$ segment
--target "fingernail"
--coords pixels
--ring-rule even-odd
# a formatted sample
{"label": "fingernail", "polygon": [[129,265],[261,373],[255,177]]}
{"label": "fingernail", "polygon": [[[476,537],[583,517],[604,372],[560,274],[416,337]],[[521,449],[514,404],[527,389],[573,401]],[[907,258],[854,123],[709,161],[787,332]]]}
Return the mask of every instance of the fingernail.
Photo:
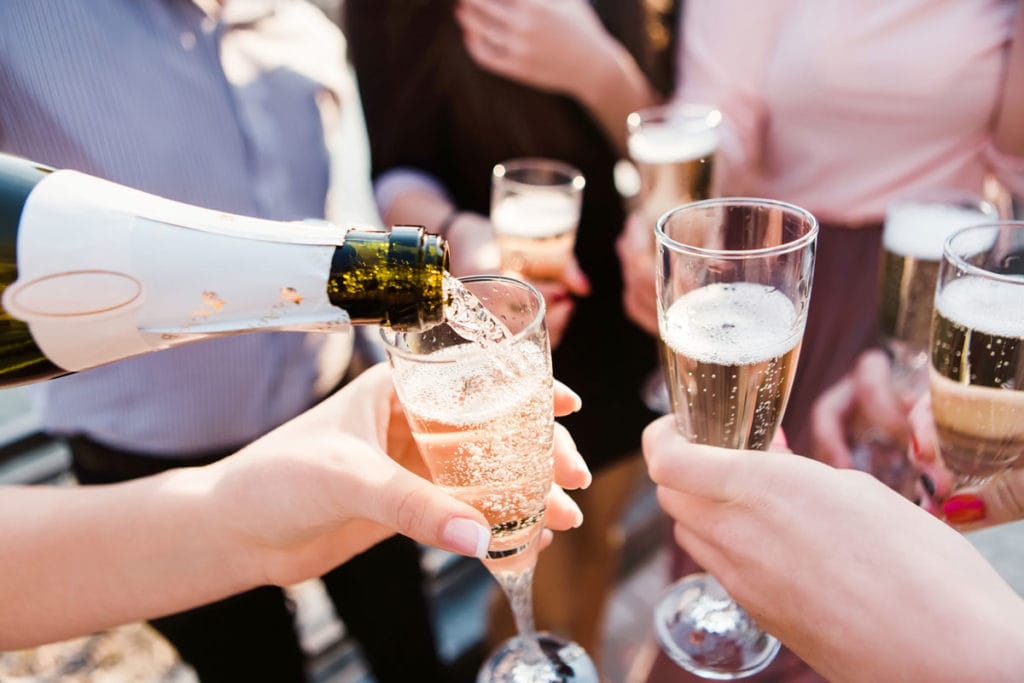
{"label": "fingernail", "polygon": [[919,458],[920,452],[920,447],[915,434],[911,433],[911,443],[915,459]]}
{"label": "fingernail", "polygon": [[585,475],[585,482],[578,488],[584,489],[588,488],[591,484],[593,480],[593,476],[583,456],[577,452],[577,456],[578,460],[577,465],[577,470],[583,472]]}
{"label": "fingernail", "polygon": [[583,521],[583,515],[582,511],[576,501],[571,499],[572,500],[576,513],[574,523],[572,524],[572,528],[578,528],[582,525]]}
{"label": "fingernail", "polygon": [[962,524],[980,521],[986,517],[986,507],[984,501],[979,497],[973,494],[957,494],[947,499],[942,506],[943,512],[947,521],[952,524]]}
{"label": "fingernail", "polygon": [[574,405],[573,409],[571,412],[575,413],[580,411],[583,404],[583,400],[577,393],[572,390],[567,388],[573,399]]}
{"label": "fingernail", "polygon": [[472,520],[457,517],[449,520],[445,525],[441,535],[441,543],[444,548],[453,552],[482,559],[485,555],[490,541],[490,530]]}
{"label": "fingernail", "polygon": [[935,485],[931,478],[926,474],[921,474],[920,479],[922,485],[930,497],[934,497],[936,490]]}

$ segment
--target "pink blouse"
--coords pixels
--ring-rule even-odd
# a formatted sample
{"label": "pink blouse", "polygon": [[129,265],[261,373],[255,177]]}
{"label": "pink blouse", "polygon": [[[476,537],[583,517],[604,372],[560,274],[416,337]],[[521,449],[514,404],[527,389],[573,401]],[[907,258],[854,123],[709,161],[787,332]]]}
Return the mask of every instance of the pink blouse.
{"label": "pink blouse", "polygon": [[809,210],[823,220],[851,223],[881,220],[890,196],[931,188],[961,188],[980,192],[984,177],[991,171],[1013,191],[1024,194],[1024,160],[998,154],[990,141],[1002,83],[1016,0],[686,0],[679,93],[681,100],[712,103],[722,109],[726,122],[718,158],[722,194],[760,196],[792,202]]}

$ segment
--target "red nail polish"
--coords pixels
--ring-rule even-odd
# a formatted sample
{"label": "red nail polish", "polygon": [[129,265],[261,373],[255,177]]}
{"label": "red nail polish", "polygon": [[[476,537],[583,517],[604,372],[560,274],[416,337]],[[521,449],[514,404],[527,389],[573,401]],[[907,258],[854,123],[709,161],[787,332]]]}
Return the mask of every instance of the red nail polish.
{"label": "red nail polish", "polygon": [[920,454],[920,447],[915,434],[911,432],[911,443],[915,459],[918,459]]}
{"label": "red nail polish", "polygon": [[943,512],[947,521],[952,524],[964,524],[983,520],[986,516],[986,509],[984,501],[979,497],[973,494],[957,494],[947,499],[943,504]]}

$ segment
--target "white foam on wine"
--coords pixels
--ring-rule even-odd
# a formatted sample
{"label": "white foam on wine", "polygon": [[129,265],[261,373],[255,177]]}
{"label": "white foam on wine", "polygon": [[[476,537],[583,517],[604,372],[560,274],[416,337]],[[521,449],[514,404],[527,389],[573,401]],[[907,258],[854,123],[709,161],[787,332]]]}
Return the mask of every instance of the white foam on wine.
{"label": "white foam on wine", "polygon": [[665,343],[675,352],[700,362],[724,365],[747,365],[766,361],[782,356],[798,343],[803,331],[803,321],[798,319],[796,308],[788,297],[774,287],[753,283],[713,283],[690,292],[672,304],[664,317],[661,333]]}
{"label": "white foam on wine", "polygon": [[658,124],[644,124],[644,130],[630,134],[628,144],[630,157],[637,163],[655,164],[680,162],[711,156],[719,145],[719,132],[715,129],[709,129],[702,123],[673,121]]}
{"label": "white foam on wine", "polygon": [[936,308],[943,317],[969,329],[996,336],[1024,339],[1024,277],[1017,284],[1008,282],[973,276],[965,276],[946,283],[936,301]]}
{"label": "white foam on wine", "polygon": [[491,219],[496,231],[502,234],[524,237],[543,237],[561,234],[575,230],[579,219],[580,206],[577,199],[563,192],[544,190],[537,190],[504,197],[497,202],[491,213]]}
{"label": "white foam on wine", "polygon": [[884,248],[896,254],[924,260],[937,261],[942,258],[944,241],[954,232],[962,228],[987,222],[990,218],[982,211],[952,206],[919,202],[906,201],[893,204],[887,212],[883,234]]}
{"label": "white foam on wine", "polygon": [[459,427],[479,425],[513,412],[514,408],[534,398],[548,374],[545,350],[536,344],[522,342],[506,351],[495,345],[484,351],[467,352],[463,347],[450,347],[430,354],[439,359],[449,356],[459,361],[450,363],[438,362],[395,365],[396,385],[400,388],[403,404],[420,418]]}

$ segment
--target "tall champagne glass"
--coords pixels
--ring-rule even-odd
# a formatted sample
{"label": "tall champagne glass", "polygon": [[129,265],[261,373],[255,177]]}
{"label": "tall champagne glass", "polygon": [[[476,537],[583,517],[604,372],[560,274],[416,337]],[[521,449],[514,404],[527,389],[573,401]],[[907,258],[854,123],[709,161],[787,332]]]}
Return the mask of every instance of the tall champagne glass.
{"label": "tall champagne glass", "polygon": [[954,489],[981,484],[996,474],[1013,466],[1024,451],[1024,222],[1006,222],[963,228],[946,240],[936,288],[931,337],[930,390],[940,457],[954,477]]}
{"label": "tall champagne glass", "polygon": [[553,482],[553,380],[543,298],[532,286],[511,277],[480,276],[448,281],[451,299],[445,322],[424,332],[382,330],[396,390],[415,438],[435,482],[482,512],[491,526],[491,543],[484,564],[502,587],[511,604],[519,635],[504,643],[485,665],[477,679],[482,683],[543,683],[558,681],[597,682],[595,667],[581,647],[550,634],[535,632],[531,591],[546,503]]}
{"label": "tall champagne glass", "polygon": [[[673,207],[690,202],[707,199],[712,196],[714,158],[719,142],[719,127],[722,117],[719,111],[707,104],[676,104],[649,107],[629,114],[627,121],[629,155],[639,174],[639,191],[637,209],[650,225]],[[645,404],[654,412],[665,414],[670,408],[663,370],[658,369],[648,377],[641,388],[641,396]]]}
{"label": "tall champagne glass", "polygon": [[[794,377],[809,304],[818,223],[810,213],[793,205],[761,199],[730,198],[701,201],[681,206],[664,215],[657,223],[657,285],[660,335],[664,345],[667,383],[678,428],[689,441],[722,447],[767,450],[780,424]],[[686,669],[705,678],[732,679],[753,675],[769,664],[779,649],[778,640],[762,631],[711,575],[699,574],[686,577],[669,588],[655,608],[656,633],[665,652]]]}
{"label": "tall champagne glass", "polygon": [[[888,204],[882,235],[882,247],[879,281],[880,300],[879,321],[882,342],[892,359],[892,389],[905,403],[911,404],[928,390],[928,354],[934,296],[945,240],[959,228],[998,220],[998,213],[993,205],[971,192],[949,189],[934,189],[896,198]],[[870,427],[852,436],[851,451],[854,466],[873,475],[907,497],[914,498],[917,476],[906,457],[904,444],[895,443],[889,436]]]}
{"label": "tall champagne glass", "polygon": [[566,264],[572,257],[580,217],[585,179],[581,172],[572,166],[555,160],[542,158],[524,158],[505,161],[494,166],[492,173],[492,196],[490,217],[496,233],[504,270],[532,280],[556,280],[561,276]]}

